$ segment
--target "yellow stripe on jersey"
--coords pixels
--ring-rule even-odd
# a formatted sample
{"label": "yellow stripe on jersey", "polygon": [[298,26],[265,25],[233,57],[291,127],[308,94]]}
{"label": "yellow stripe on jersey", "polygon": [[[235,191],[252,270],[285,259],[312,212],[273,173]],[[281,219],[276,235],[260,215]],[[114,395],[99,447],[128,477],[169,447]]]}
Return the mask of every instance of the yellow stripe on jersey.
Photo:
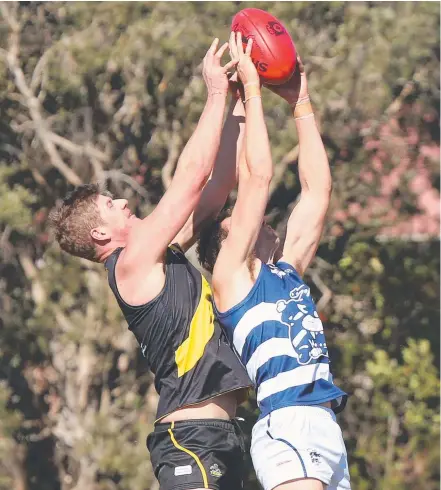
{"label": "yellow stripe on jersey", "polygon": [[172,431],[173,428],[174,430],[174,422],[171,422],[171,427],[168,431],[171,438],[172,442],[176,448],[186,453],[192,457],[195,461],[199,468],[201,472],[205,489],[208,489],[208,481],[206,472],[199,458],[196,454],[180,445],[176,440]]}
{"label": "yellow stripe on jersey", "polygon": [[214,333],[214,316],[212,302],[212,295],[210,287],[205,278],[202,275],[201,296],[190,325],[188,338],[179,346],[175,353],[175,361],[178,368],[178,377],[182,376],[187,372],[191,370],[202,357],[206,346]]}

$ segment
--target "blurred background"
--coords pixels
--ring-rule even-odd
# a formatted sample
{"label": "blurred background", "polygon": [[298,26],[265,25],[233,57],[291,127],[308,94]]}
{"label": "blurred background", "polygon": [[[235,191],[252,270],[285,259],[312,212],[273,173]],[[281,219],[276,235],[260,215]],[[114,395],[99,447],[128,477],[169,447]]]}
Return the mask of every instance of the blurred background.
{"label": "blurred background", "polygon": [[[313,291],[328,336],[336,382],[352,395],[339,419],[346,441],[354,490],[439,489],[439,351],[440,79],[439,2],[156,2],[2,2],[0,10],[0,490],[158,490],[144,441],[152,426],[157,400],[150,374],[109,290],[104,267],[63,255],[50,238],[46,225],[47,213],[71,187],[100,179],[142,215],[150,213],[170,182],[180,152],[193,131],[205,101],[205,87],[201,77],[201,60],[215,35],[227,41],[232,16],[242,8],[255,6],[278,16],[290,32],[307,68],[311,96],[332,167],[334,183],[333,199],[322,243],[306,278]],[[298,150],[295,126],[285,103],[265,90],[264,104],[276,168],[269,209],[274,224],[281,231],[300,191],[296,166]],[[249,434],[257,415],[254,398],[240,409]],[[246,489],[258,490],[251,464]]]}

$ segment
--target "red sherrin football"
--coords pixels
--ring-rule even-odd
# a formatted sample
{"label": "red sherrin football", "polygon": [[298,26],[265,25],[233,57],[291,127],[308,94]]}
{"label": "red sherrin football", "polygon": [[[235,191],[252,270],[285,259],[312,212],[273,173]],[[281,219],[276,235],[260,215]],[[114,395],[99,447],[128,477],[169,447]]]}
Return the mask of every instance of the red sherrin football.
{"label": "red sherrin football", "polygon": [[236,14],[232,21],[232,31],[236,32],[240,31],[243,37],[244,47],[245,47],[249,37],[253,37],[253,45],[251,55],[252,59],[263,82],[268,84],[279,85],[290,79],[294,71],[296,64],[296,51],[295,46],[287,30],[279,20],[267,12],[256,8],[246,8]]}

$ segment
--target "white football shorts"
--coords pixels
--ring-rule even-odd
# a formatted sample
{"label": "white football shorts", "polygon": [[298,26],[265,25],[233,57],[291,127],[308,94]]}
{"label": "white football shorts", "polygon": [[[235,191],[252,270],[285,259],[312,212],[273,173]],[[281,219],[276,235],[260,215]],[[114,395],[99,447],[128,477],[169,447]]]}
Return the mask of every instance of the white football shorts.
{"label": "white football shorts", "polygon": [[292,406],[276,410],[258,421],[253,428],[252,434],[251,455],[258,480],[265,490],[271,490],[278,485],[291,480],[306,478],[314,478],[320,480],[327,486],[327,490],[350,490],[350,479],[349,475],[346,450],[341,430],[331,409],[321,406]]}

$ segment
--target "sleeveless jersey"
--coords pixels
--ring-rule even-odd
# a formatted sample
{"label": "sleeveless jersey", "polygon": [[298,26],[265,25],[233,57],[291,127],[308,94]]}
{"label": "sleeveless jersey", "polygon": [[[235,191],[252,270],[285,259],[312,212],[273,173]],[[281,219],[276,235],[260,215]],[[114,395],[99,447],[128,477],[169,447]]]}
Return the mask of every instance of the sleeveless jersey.
{"label": "sleeveless jersey", "polygon": [[274,410],[288,406],[301,405],[316,405],[330,401],[335,413],[343,410],[348,395],[335,386],[330,372],[328,350],[321,321],[318,315],[308,287],[291,265],[280,261],[276,265],[263,264],[255,284],[246,297],[238,305],[223,313],[217,312],[218,317],[256,387],[258,404],[262,418]]}
{"label": "sleeveless jersey", "polygon": [[206,280],[201,274],[187,259],[178,246],[173,245],[168,248],[166,254],[166,276],[164,288],[154,299],[140,306],[133,306],[126,303],[119,294],[115,277],[115,267],[122,248],[115,250],[105,262],[109,284],[128,323],[130,329],[134,334],[151,371],[155,374],[155,388],[159,395],[159,400],[156,418],[158,420],[180,408],[199,403],[223,393],[249,387],[251,383],[235,352],[230,348],[229,343],[213,314],[212,297],[211,289]]}

